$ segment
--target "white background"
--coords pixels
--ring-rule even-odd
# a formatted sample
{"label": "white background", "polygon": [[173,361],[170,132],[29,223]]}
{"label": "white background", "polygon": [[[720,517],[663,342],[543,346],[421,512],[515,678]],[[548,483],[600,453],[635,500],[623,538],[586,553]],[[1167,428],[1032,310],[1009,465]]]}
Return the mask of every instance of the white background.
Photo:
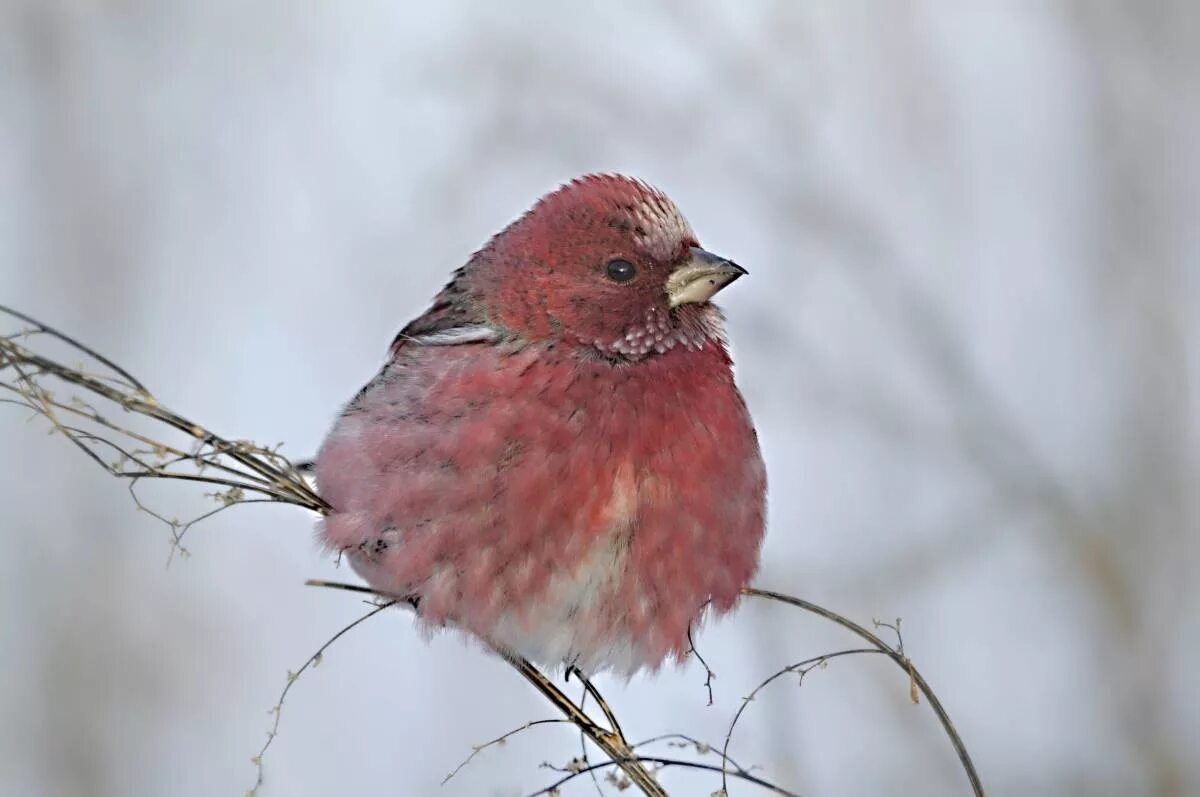
{"label": "white background", "polygon": [[[683,209],[704,243],[752,272],[723,295],[741,383],[763,439],[771,480],[770,529],[758,584],[797,593],[860,619],[903,617],[908,650],[944,699],[993,794],[1184,794],[1200,792],[1197,621],[1200,263],[1200,12],[1190,3],[743,3],[598,6],[346,3],[9,0],[0,4],[0,299],[76,335],[132,370],[167,404],[230,437],[250,437],[301,457],[312,453],[341,404],[376,370],[393,335],[488,236],[561,181],[590,170],[625,170],[663,187]],[[165,567],[169,534],[110,479],[21,410],[0,405],[0,792],[15,795],[240,795],[287,674],[363,608],[354,596],[303,587],[306,577],[351,578],[315,548],[310,517],[282,507],[240,507],[192,529],[190,558]],[[551,710],[505,666],[451,634],[424,641],[399,612],[379,617],[346,637],[291,691],[261,794],[524,795],[545,784],[579,748],[567,728],[547,725],[485,752],[444,788],[438,782],[477,744]],[[907,681],[883,660],[854,659],[773,687],[752,705],[731,752],[802,795],[966,793],[959,766],[927,707],[907,704]],[[626,684],[599,679],[633,737],[678,729],[717,742],[744,693],[780,665],[853,642],[815,619],[749,604],[698,642],[719,675],[711,709],[695,667]],[[154,491],[155,507],[182,518],[211,507],[197,490]],[[664,774],[677,794],[707,794],[718,787],[709,775]]]}

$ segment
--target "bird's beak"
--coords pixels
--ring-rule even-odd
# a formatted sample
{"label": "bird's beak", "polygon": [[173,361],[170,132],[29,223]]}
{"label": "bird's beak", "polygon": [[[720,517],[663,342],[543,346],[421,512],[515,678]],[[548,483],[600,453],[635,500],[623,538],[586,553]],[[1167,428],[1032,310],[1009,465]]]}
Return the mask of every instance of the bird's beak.
{"label": "bird's beak", "polygon": [[737,264],[698,247],[691,247],[691,257],[669,274],[666,286],[669,306],[673,308],[686,303],[701,303],[707,301],[720,290],[748,272]]}

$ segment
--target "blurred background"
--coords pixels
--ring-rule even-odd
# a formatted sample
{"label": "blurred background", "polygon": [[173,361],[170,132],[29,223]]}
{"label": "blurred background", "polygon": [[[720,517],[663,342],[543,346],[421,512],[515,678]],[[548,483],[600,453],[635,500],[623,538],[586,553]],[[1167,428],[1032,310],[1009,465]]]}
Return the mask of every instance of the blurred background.
{"label": "blurred background", "polygon": [[[341,405],[377,370],[392,337],[473,250],[548,189],[587,170],[628,171],[664,188],[684,210],[706,246],[744,263],[752,274],[723,295],[741,385],[758,424],[771,478],[770,528],[758,585],[795,593],[861,620],[903,618],[906,647],[945,702],[993,795],[1184,795],[1200,793],[1200,593],[1200,368],[1200,6],[1185,2],[760,3],[438,4],[5,0],[0,3],[0,299],[83,340],[131,370],[170,406],[220,432],[311,455]],[[189,558],[167,565],[168,529],[136,508],[125,490],[22,409],[0,407],[0,792],[10,795],[242,795],[288,674],[364,608],[356,596],[304,587],[306,577],[350,579],[313,545],[312,518],[286,507],[238,507],[192,529]],[[546,784],[579,747],[564,726],[541,726],[481,755],[444,787],[437,784],[477,744],[552,710],[505,666],[449,633],[427,642],[401,612],[379,616],[342,639],[291,691],[260,794],[524,795]],[[967,794],[961,769],[927,705],[911,706],[906,679],[884,660],[850,659],[773,687],[751,705],[730,752],[803,795]],[[697,665],[629,683],[599,678],[632,738],[679,730],[718,743],[743,695],[779,666],[854,642],[809,616],[748,604],[697,640],[718,677],[710,709]],[[198,490],[154,493],[156,509],[185,518],[211,506]],[[675,794],[710,794],[713,777],[678,771],[663,776]],[[580,780],[563,794],[596,793]]]}

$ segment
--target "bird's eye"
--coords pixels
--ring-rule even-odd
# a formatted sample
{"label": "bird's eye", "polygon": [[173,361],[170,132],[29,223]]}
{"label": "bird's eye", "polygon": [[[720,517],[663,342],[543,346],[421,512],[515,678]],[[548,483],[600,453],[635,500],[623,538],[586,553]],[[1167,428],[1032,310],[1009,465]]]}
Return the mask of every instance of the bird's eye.
{"label": "bird's eye", "polygon": [[608,278],[616,282],[621,283],[630,282],[636,275],[636,270],[633,264],[628,261],[620,259],[616,259],[611,261],[607,264],[606,271]]}

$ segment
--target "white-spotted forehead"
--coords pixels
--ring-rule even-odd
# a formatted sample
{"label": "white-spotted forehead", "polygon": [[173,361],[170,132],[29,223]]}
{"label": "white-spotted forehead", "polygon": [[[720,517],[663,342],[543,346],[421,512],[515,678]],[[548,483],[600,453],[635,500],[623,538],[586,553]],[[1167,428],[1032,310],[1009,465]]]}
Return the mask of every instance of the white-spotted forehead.
{"label": "white-spotted forehead", "polygon": [[638,179],[616,174],[590,174],[575,179],[543,198],[534,208],[531,213],[546,205],[577,204],[605,214],[613,221],[628,227],[629,234],[655,259],[672,260],[678,256],[684,243],[696,241],[694,232],[676,205],[661,191]]}
{"label": "white-spotted forehead", "polygon": [[633,217],[635,238],[657,259],[670,259],[678,255],[682,242],[695,240],[695,235],[686,219],[672,201],[659,190],[640,181],[632,181],[639,187],[642,198],[634,203]]}

